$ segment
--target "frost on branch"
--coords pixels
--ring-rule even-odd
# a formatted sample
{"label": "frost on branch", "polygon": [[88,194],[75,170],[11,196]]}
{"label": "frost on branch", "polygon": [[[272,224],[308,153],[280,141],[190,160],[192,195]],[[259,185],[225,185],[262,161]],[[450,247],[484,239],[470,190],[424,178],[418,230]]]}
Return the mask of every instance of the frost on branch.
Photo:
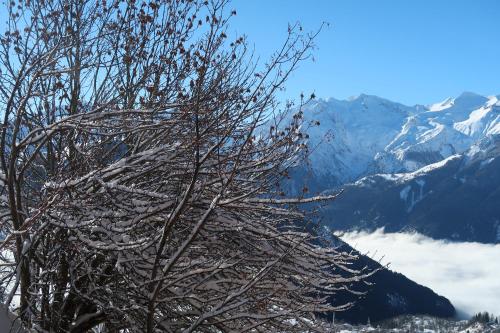
{"label": "frost on branch", "polygon": [[262,69],[253,63],[243,37],[227,37],[227,22],[234,13],[227,10],[225,1],[199,1],[101,2],[74,0],[64,1],[25,2],[9,9],[9,30],[1,34],[0,67],[0,101],[4,112],[0,145],[0,209],[3,263],[0,277],[6,292],[6,301],[27,327],[36,331],[81,332],[130,332],[297,331],[322,330],[314,322],[314,314],[343,309],[352,304],[333,307],[327,301],[330,296],[371,273],[348,268],[356,257],[322,246],[302,228],[304,217],[297,204],[331,199],[335,197],[285,198],[278,187],[287,171],[306,152],[300,112],[289,118],[275,101],[275,94],[298,63],[308,57],[314,36],[297,34],[299,27],[290,27],[287,40]]}

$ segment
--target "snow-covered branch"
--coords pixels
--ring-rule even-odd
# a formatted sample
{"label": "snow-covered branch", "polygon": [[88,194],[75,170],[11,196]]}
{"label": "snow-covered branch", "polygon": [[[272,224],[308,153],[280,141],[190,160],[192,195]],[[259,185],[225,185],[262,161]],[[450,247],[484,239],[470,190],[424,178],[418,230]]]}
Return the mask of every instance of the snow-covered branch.
{"label": "snow-covered branch", "polygon": [[304,220],[306,204],[335,199],[338,194],[291,198],[281,189],[289,169],[308,152],[300,114],[290,116],[291,105],[280,106],[274,97],[298,63],[308,57],[314,36],[302,35],[299,27],[291,27],[287,40],[264,67],[252,61],[244,37],[227,37],[228,21],[235,14],[227,10],[227,1],[148,1],[143,4],[120,0],[110,3],[85,0],[23,2],[15,11],[8,10],[9,30],[0,34],[0,103],[6,110],[0,133],[0,212],[2,241],[0,247],[10,262],[0,267],[0,280],[9,293],[7,303],[20,303],[16,313],[26,328],[39,332],[89,332],[172,332],[257,331],[284,332],[321,330],[314,323],[315,314],[348,308],[352,303],[331,306],[328,298],[372,273],[350,267],[357,257],[320,244]]}

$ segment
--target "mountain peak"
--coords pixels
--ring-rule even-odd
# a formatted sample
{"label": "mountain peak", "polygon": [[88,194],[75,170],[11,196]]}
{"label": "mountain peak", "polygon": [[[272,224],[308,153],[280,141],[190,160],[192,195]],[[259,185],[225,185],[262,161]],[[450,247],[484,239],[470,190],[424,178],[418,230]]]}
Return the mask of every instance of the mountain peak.
{"label": "mountain peak", "polygon": [[431,111],[435,112],[444,110],[449,108],[453,106],[455,101],[453,98],[449,97],[444,100],[438,103],[432,104],[428,106],[429,111]]}
{"label": "mountain peak", "polygon": [[484,96],[471,92],[464,92],[456,98],[455,101],[456,104],[460,104],[461,106],[469,108],[474,107],[479,107],[484,104],[488,101],[488,98]]}
{"label": "mountain peak", "polygon": [[464,98],[486,98],[482,95],[478,94],[474,92],[467,91],[463,91],[457,98],[457,99]]}
{"label": "mountain peak", "polygon": [[344,101],[351,102],[370,100],[386,100],[386,99],[376,95],[374,95],[363,93],[359,93],[361,94],[351,96],[345,99]]}
{"label": "mountain peak", "polygon": [[470,109],[478,108],[487,103],[489,99],[482,95],[467,91],[462,93],[458,97],[454,98],[449,97],[442,101],[441,102],[429,105],[427,107],[429,111],[434,112],[440,111],[451,108]]}

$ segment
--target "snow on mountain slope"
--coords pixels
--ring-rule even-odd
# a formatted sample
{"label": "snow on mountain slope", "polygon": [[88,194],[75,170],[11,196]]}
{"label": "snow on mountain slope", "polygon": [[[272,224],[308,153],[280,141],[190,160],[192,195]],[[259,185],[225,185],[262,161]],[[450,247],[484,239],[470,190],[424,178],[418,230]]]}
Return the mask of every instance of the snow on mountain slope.
{"label": "snow on mountain slope", "polygon": [[394,183],[401,184],[417,178],[420,176],[424,176],[433,170],[441,168],[445,166],[450,162],[454,160],[459,159],[462,157],[459,153],[448,157],[442,160],[425,166],[415,171],[406,173],[379,174],[372,175],[363,177],[353,184],[361,186],[365,185],[370,186],[372,182],[372,176],[383,178],[388,181],[393,181]]}
{"label": "snow on mountain slope", "polygon": [[455,154],[459,154],[467,150],[483,138],[500,134],[500,102],[497,96],[487,97],[467,92],[454,99],[450,98],[442,102],[428,106],[416,105],[410,107],[375,96],[362,95],[350,100],[338,100],[334,99],[314,101],[305,108],[304,115],[306,121],[319,121],[320,125],[309,130],[310,146],[313,150],[310,160],[313,173],[317,176],[329,179],[328,186],[345,184],[367,175],[378,173],[390,173],[413,172],[429,164],[438,162]]}
{"label": "snow on mountain slope", "polygon": [[433,238],[486,243],[500,243],[500,156],[500,134],[495,136],[485,137],[461,154],[455,154],[438,162],[427,165],[413,172],[368,175],[352,183],[342,185],[344,193],[332,203],[322,208],[323,222],[333,230],[373,230],[383,227],[390,232],[417,231]]}
{"label": "snow on mountain slope", "polygon": [[471,112],[466,120],[454,124],[454,128],[468,136],[477,138],[486,135],[500,134],[500,116],[499,109],[500,103],[497,97],[491,97],[487,103],[479,108]]}
{"label": "snow on mountain slope", "polygon": [[448,98],[443,101],[438,103],[432,104],[428,106],[429,111],[434,112],[441,111],[449,108],[453,106],[454,102],[454,99],[450,98]]}
{"label": "snow on mountain slope", "polygon": [[316,101],[307,107],[304,113],[306,120],[318,121],[320,126],[312,127],[308,134],[310,135],[310,145],[314,151],[311,157],[311,162],[314,172],[319,175],[334,177],[339,184],[357,178],[373,168],[374,156],[388,145],[400,131],[407,118],[418,112],[420,107],[409,107],[374,96],[362,95],[350,101],[342,101],[334,99]]}

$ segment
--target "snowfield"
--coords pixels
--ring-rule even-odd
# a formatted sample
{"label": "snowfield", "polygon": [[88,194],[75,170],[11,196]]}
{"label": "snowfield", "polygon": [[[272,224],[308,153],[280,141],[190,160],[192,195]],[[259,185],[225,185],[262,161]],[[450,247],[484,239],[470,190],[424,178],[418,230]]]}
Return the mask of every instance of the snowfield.
{"label": "snowfield", "polygon": [[416,171],[426,166],[443,160],[466,151],[486,137],[500,134],[500,102],[497,96],[487,97],[467,92],[456,98],[449,98],[442,102],[427,106],[419,105],[407,106],[375,96],[362,95],[350,100],[340,100],[334,99],[318,100],[306,106],[304,112],[305,122],[314,123],[318,122],[321,126],[313,126],[307,131],[311,137],[309,143],[314,151],[310,158],[313,171],[317,176],[325,176],[335,179],[337,185],[355,181],[363,176],[380,173],[404,173]]}

